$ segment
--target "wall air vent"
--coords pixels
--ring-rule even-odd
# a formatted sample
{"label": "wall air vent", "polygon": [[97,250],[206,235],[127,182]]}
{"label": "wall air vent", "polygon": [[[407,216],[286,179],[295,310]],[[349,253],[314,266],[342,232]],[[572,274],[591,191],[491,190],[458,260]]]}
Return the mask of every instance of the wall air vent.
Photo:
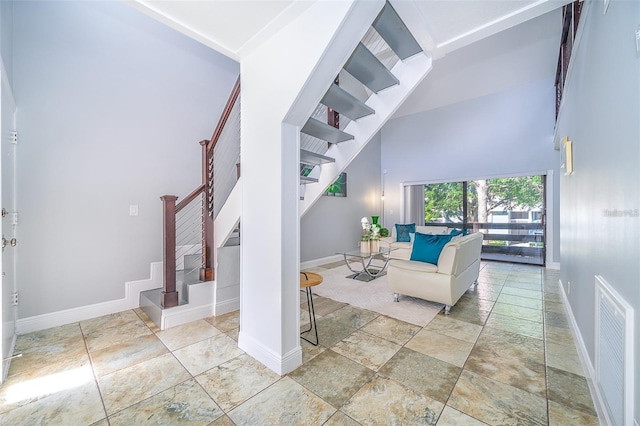
{"label": "wall air vent", "polygon": [[633,424],[634,393],[633,350],[634,310],[601,276],[595,275],[596,288],[595,331],[596,335],[595,378],[598,396],[604,409],[608,424],[620,426]]}

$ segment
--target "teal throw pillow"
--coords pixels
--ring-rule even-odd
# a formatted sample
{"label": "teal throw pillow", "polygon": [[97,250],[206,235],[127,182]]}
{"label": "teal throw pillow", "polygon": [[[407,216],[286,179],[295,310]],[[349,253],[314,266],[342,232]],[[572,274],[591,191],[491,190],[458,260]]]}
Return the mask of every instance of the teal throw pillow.
{"label": "teal throw pillow", "polygon": [[396,230],[397,242],[410,242],[410,233],[416,233],[415,227],[415,223],[410,224],[395,224]]}
{"label": "teal throw pillow", "polygon": [[410,260],[424,262],[437,265],[440,254],[444,247],[453,237],[453,235],[431,235],[416,233]]}
{"label": "teal throw pillow", "polygon": [[466,232],[464,230],[452,229],[449,235],[453,236],[466,235]]}

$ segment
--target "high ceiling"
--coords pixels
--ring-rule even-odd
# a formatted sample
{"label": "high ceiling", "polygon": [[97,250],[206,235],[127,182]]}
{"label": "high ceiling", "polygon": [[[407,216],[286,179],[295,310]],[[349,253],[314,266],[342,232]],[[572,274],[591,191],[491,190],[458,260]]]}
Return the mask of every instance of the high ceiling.
{"label": "high ceiling", "polygon": [[[558,53],[561,27],[560,7],[571,0],[424,0],[420,1],[390,0],[392,4],[424,49],[433,55],[434,66],[432,71],[395,115],[407,115],[504,90],[533,81],[554,76]],[[257,46],[307,9],[316,0],[134,0],[135,7],[227,56],[240,61]]]}

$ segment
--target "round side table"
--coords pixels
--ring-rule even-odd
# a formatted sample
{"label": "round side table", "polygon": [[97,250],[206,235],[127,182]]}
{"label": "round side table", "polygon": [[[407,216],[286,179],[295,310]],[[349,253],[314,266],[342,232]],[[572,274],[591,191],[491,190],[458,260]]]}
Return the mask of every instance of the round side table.
{"label": "round side table", "polygon": [[[300,288],[305,289],[306,293],[309,314],[310,322],[309,328],[301,332],[300,337],[315,346],[318,346],[318,336],[316,324],[315,313],[311,288],[320,284],[323,280],[322,276],[316,273],[310,272],[300,272]],[[315,342],[302,335],[308,333],[313,329],[315,333]]]}

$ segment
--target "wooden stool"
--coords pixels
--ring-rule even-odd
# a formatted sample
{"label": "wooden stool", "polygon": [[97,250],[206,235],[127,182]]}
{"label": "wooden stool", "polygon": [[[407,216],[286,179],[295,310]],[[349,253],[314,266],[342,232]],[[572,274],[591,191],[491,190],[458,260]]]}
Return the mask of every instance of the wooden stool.
{"label": "wooden stool", "polygon": [[[300,337],[315,346],[318,346],[318,337],[312,293],[311,288],[321,283],[323,280],[322,276],[316,273],[308,272],[300,272],[300,288],[306,290],[307,301],[310,321],[310,325],[308,329],[302,331]],[[315,332],[315,343],[302,335],[311,332],[312,328]]]}

